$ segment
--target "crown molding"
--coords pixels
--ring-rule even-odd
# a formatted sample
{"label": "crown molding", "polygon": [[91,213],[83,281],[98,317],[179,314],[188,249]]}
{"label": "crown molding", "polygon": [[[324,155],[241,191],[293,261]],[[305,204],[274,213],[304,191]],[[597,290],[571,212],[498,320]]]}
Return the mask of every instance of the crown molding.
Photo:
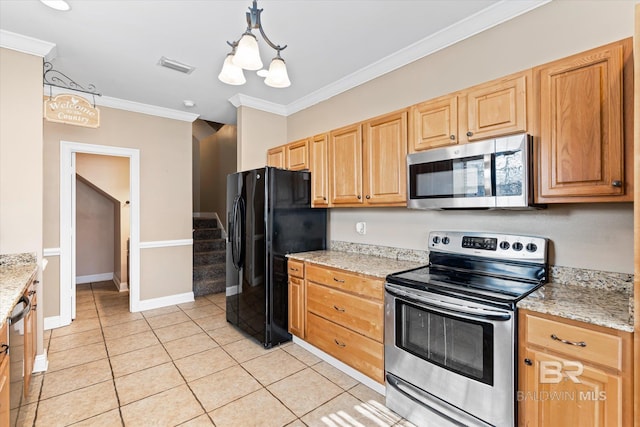
{"label": "crown molding", "polygon": [[228,100],[236,107],[242,105],[286,116],[296,113],[374,79],[434,53],[546,4],[553,0],[503,0],[483,10],[435,33],[349,75],[286,105],[277,104],[240,94],[236,95]]}
{"label": "crown molding", "polygon": [[48,60],[55,58],[56,54],[56,45],[53,43],[26,36],[8,31],[0,29],[0,47],[10,49],[44,58]]}
{"label": "crown molding", "polygon": [[228,99],[231,104],[237,108],[241,106],[245,106],[271,113],[283,116],[287,116],[289,114],[285,105],[275,103],[258,98],[253,97],[243,94],[239,93]]}
{"label": "crown molding", "polygon": [[[142,103],[116,98],[105,96],[97,96],[93,97],[91,94],[79,93],[79,95],[91,99],[97,106],[101,106],[128,111],[177,120],[189,122],[195,121],[199,116],[198,114],[190,113]],[[64,93],[75,92],[70,89],[66,89],[45,85],[43,92],[45,96],[51,95],[56,96]]]}

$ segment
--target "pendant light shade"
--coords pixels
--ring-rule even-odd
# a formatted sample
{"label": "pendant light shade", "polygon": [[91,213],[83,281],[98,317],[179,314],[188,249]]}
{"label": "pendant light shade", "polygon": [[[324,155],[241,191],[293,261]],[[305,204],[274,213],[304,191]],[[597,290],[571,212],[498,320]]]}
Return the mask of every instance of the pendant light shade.
{"label": "pendant light shade", "polygon": [[258,45],[256,37],[247,31],[241,38],[238,43],[238,46],[233,60],[234,64],[244,69],[251,70],[258,70],[262,68],[263,64],[260,57]]}
{"label": "pendant light shade", "polygon": [[[234,85],[244,84],[245,80],[241,70],[259,70],[258,75],[263,78],[266,74],[265,84],[277,88],[285,88],[291,85],[284,60],[280,57],[280,52],[288,46],[275,45],[266,35],[261,23],[261,14],[263,10],[257,7],[257,0],[253,0],[252,5],[246,14],[247,28],[238,40],[226,43],[231,47],[232,51],[226,58],[221,72],[218,77],[222,82]],[[256,36],[251,31],[254,29],[258,30],[264,41],[267,45],[276,51],[276,57],[272,60],[268,72],[262,69],[263,65],[260,55]],[[233,69],[228,67],[228,63],[239,69]]]}
{"label": "pendant light shade", "polygon": [[273,59],[270,65],[268,74],[265,80],[265,84],[272,87],[277,88],[285,88],[291,85],[288,75],[285,62],[283,59],[278,56]]}
{"label": "pendant light shade", "polygon": [[219,80],[227,84],[234,85],[243,85],[246,81],[242,68],[239,67],[233,63],[234,54],[228,54],[225,59],[222,70],[218,76]]}

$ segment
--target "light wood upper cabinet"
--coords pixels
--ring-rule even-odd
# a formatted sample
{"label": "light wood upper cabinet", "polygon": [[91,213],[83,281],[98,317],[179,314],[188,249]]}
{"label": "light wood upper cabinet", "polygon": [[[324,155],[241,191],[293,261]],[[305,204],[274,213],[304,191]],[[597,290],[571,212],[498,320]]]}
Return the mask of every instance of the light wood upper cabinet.
{"label": "light wood upper cabinet", "polygon": [[520,310],[520,348],[518,366],[519,378],[518,382],[519,426],[536,427],[571,425],[602,427],[631,425],[631,402],[632,384],[630,379],[632,352],[631,334],[547,315]]}
{"label": "light wood upper cabinet", "polygon": [[285,150],[283,146],[279,146],[268,150],[267,153],[267,166],[270,166],[280,168],[285,168],[286,164]]}
{"label": "light wood upper cabinet", "polygon": [[286,169],[293,170],[305,170],[309,169],[309,139],[304,139],[299,141],[293,142],[288,144],[284,147],[286,155]]}
{"label": "light wood upper cabinet", "polygon": [[409,150],[412,152],[443,146],[450,145],[458,143],[458,95],[449,95],[447,96],[438,98],[412,106],[410,110],[411,117],[410,140],[410,145]]}
{"label": "light wood upper cabinet", "polygon": [[363,135],[364,195],[366,203],[372,205],[380,204],[401,206],[406,205],[406,187],[407,181],[406,170],[408,110],[404,110],[365,122],[363,126]]}
{"label": "light wood upper cabinet", "polygon": [[329,207],[329,195],[328,144],[329,134],[325,133],[313,137],[310,141],[310,150],[309,168],[311,172],[312,188],[311,186],[312,200],[312,207]]}
{"label": "light wood upper cabinet", "polygon": [[460,141],[474,141],[504,135],[512,134],[527,131],[528,95],[532,83],[531,70],[526,71],[473,87],[464,91],[465,96],[464,105],[466,109],[464,117],[460,117],[461,130]]}
{"label": "light wood upper cabinet", "polygon": [[360,124],[356,124],[331,131],[329,139],[329,175],[331,202],[334,205],[357,205],[363,203],[362,169],[362,128]]}
{"label": "light wood upper cabinet", "polygon": [[451,94],[424,102],[411,107],[411,130],[409,151],[414,152],[442,146],[472,142],[499,136],[529,131],[529,115],[531,110],[532,70],[527,70],[479,85]]}
{"label": "light wood upper cabinet", "polygon": [[631,51],[631,38],[614,43],[535,68],[534,75],[539,107],[540,138],[538,160],[538,201],[546,203],[592,201],[632,201],[631,176],[631,159],[627,159],[627,166],[625,171],[625,156],[632,156],[631,147],[625,147],[625,132],[629,133],[628,141],[631,141],[631,119],[625,120],[624,114],[631,114],[632,104],[624,95],[632,99],[631,78],[632,68]]}

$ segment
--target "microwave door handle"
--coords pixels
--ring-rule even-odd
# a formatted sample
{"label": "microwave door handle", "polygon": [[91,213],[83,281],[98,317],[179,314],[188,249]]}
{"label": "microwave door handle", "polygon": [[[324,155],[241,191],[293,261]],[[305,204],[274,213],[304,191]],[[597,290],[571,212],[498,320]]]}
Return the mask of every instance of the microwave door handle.
{"label": "microwave door handle", "polygon": [[493,179],[493,154],[484,154],[484,189],[486,197],[490,197],[494,196],[492,189],[493,187],[492,183]]}

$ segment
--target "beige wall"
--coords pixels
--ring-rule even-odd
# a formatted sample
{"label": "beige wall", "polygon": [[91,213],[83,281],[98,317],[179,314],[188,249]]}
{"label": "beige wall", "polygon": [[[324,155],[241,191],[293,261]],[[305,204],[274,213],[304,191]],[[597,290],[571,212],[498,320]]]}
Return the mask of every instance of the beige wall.
{"label": "beige wall", "polygon": [[76,276],[85,276],[110,273],[114,273],[114,201],[97,191],[81,179],[76,179],[76,186]]}
{"label": "beige wall", "polygon": [[0,48],[0,216],[0,253],[36,252],[40,261],[42,257],[42,231],[43,213],[42,192],[43,184],[41,164],[42,163],[42,58],[17,52],[9,49]]}
{"label": "beige wall", "polygon": [[[630,36],[633,32],[633,15],[634,1],[553,1],[533,11],[323,102],[287,117],[287,141],[292,141],[398,109],[428,99]],[[440,229],[500,231],[548,236],[553,241],[552,262],[558,265],[629,273],[633,272],[633,210],[632,204],[582,204],[553,206],[544,211],[524,212],[435,212],[400,209],[332,209],[330,213],[330,239],[409,248],[425,249],[428,231]],[[355,221],[367,221],[367,234],[361,237],[355,231]],[[266,155],[265,150],[280,143],[263,141],[261,156]],[[242,131],[249,133],[246,126]]]}
{"label": "beige wall", "polygon": [[130,208],[126,202],[130,200],[130,169],[129,158],[124,157],[76,153],[76,172],[117,202],[117,206],[114,206],[114,267],[113,271],[117,281],[121,283],[128,281],[127,250],[127,240],[130,235]]}
{"label": "beige wall", "polygon": [[224,125],[214,134],[199,142],[200,172],[200,212],[216,212],[222,223],[226,224],[226,175],[237,172],[237,127],[232,125]]}
{"label": "beige wall", "polygon": [[266,165],[266,147],[271,147],[283,144],[287,142],[287,118],[279,115],[258,110],[246,107],[239,107],[237,115],[238,119],[237,140],[238,140],[237,157],[237,170],[240,171],[263,167]]}
{"label": "beige wall", "polygon": [[[45,181],[44,204],[44,245],[48,248],[59,248],[59,181],[60,167],[59,154],[61,141],[140,149],[140,242],[192,239],[191,151],[192,147],[191,123],[109,108],[101,107],[101,127],[95,129],[45,122],[44,129],[44,175]],[[177,246],[158,249],[141,249],[141,264],[140,295],[142,299],[175,295],[192,291],[192,246]],[[58,298],[60,281],[52,277],[45,291],[45,309],[47,317],[58,315],[58,307],[48,303]]]}

